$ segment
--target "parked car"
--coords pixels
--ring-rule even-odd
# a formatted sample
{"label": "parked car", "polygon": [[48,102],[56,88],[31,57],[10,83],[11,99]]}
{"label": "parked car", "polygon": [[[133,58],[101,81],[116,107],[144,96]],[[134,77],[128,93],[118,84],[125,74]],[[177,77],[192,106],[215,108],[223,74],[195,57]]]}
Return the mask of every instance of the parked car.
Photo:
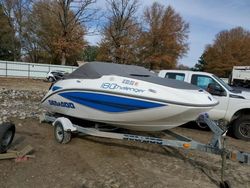
{"label": "parked car", "polygon": [[47,74],[46,79],[50,82],[54,82],[61,79],[67,74],[68,74],[68,72],[61,70],[51,70],[53,71],[49,71]]}
{"label": "parked car", "polygon": [[210,118],[219,122],[222,122],[228,126],[233,129],[233,133],[238,139],[250,140],[250,92],[238,90],[232,88],[215,75],[208,73],[204,72],[200,72],[177,70],[161,70],[158,75],[160,77],[173,79],[180,80],[196,85],[201,88],[208,91],[211,94],[219,101],[219,105],[216,106],[211,110],[207,113],[210,115]]}
{"label": "parked car", "polygon": [[10,147],[10,143],[11,144],[15,134],[15,125],[11,123],[2,123],[4,124],[0,124],[0,153],[5,153],[8,149]]}

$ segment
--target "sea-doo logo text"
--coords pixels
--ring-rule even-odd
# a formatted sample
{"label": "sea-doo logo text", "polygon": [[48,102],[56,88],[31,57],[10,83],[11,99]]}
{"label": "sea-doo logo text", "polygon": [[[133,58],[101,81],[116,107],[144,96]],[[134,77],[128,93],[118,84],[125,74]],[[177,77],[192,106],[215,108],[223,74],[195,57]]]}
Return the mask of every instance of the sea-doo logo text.
{"label": "sea-doo logo text", "polygon": [[121,86],[115,83],[103,83],[101,86],[101,88],[115,90],[122,90],[129,91],[137,93],[143,93],[145,90],[134,88],[126,86],[124,87],[125,86]]}
{"label": "sea-doo logo text", "polygon": [[49,104],[55,106],[63,107],[68,108],[73,108],[74,110],[75,107],[73,103],[67,102],[59,102],[52,100],[48,100]]}

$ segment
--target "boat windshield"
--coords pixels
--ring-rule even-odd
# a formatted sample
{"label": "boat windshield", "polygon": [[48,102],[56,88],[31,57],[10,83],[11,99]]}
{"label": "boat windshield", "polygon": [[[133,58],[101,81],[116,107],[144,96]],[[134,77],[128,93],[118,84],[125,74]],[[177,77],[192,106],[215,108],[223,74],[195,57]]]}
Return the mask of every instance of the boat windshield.
{"label": "boat windshield", "polygon": [[212,75],[216,80],[224,86],[227,90],[231,91],[235,90],[223,81],[223,80],[218,77],[214,75]]}

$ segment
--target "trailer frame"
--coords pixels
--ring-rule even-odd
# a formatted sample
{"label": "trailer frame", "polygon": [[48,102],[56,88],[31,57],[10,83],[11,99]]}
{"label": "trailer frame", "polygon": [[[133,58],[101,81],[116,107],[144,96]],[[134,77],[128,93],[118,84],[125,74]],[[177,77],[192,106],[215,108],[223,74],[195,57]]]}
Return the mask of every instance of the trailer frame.
{"label": "trailer frame", "polygon": [[[163,133],[170,136],[175,139],[169,139],[147,136],[132,134],[122,133],[103,131],[99,130],[97,122],[94,128],[91,128],[73,124],[69,118],[61,116],[59,117],[52,114],[43,114],[40,120],[47,122],[52,123],[55,128],[54,130],[55,138],[58,142],[64,144],[68,143],[71,139],[71,133],[80,133],[84,135],[89,135],[99,137],[117,139],[122,140],[135,141],[143,143],[158,144],[156,145],[167,146],[178,148],[201,151],[206,153],[210,153],[223,156],[224,154],[227,159],[250,165],[250,153],[245,152],[241,151],[231,151],[223,147],[227,130],[224,130],[217,125],[214,121],[210,119],[207,113],[202,113],[197,120],[199,122],[206,123],[209,127],[213,133],[213,135],[209,143],[205,144],[182,135],[174,132],[170,130],[163,131]],[[59,138],[56,137],[56,135],[64,135]],[[62,128],[57,129],[59,125]]]}
{"label": "trailer frame", "polygon": [[[231,186],[230,182],[225,179],[226,159],[229,159],[233,161],[237,161],[243,164],[250,165],[250,153],[245,152],[241,151],[231,151],[226,148],[226,132],[228,131],[216,124],[216,122],[210,119],[207,113],[202,113],[196,121],[200,123],[206,123],[213,133],[213,135],[209,143],[205,144],[194,140],[190,138],[174,132],[170,130],[163,131],[164,134],[170,136],[174,138],[173,140],[162,138],[132,134],[111,132],[99,130],[99,123],[95,123],[94,128],[81,126],[72,123],[68,117],[59,116],[55,116],[52,114],[43,114],[40,118],[41,122],[45,121],[53,124],[54,128],[54,132],[55,138],[59,143],[64,144],[70,142],[71,138],[71,133],[80,133],[84,135],[88,135],[97,137],[117,139],[122,140],[135,141],[143,143],[151,144],[155,144],[163,146],[167,146],[189,150],[195,150],[207,153],[209,153],[221,156],[221,169],[220,184],[220,188],[230,188]],[[112,131],[115,129],[110,129]]]}

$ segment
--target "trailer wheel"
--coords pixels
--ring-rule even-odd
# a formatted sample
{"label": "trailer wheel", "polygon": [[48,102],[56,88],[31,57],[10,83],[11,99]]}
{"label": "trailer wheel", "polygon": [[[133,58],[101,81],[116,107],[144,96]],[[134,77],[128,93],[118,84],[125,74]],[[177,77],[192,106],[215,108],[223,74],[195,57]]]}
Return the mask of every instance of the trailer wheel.
{"label": "trailer wheel", "polygon": [[242,115],[244,116],[242,116],[234,121],[233,126],[233,132],[236,138],[250,141],[250,116]]}
{"label": "trailer wheel", "polygon": [[15,125],[11,123],[4,123],[0,125],[0,153],[5,153],[9,148],[13,140],[15,133]]}
{"label": "trailer wheel", "polygon": [[70,142],[71,138],[71,132],[68,131],[64,131],[64,129],[62,123],[59,121],[55,123],[54,128],[54,135],[57,142],[62,144],[66,144]]}

